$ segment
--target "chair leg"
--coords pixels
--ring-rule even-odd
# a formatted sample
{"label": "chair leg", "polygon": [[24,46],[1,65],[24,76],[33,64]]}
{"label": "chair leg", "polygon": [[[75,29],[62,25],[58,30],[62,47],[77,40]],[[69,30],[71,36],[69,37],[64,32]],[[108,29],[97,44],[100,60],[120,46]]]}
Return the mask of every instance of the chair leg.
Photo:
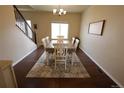
{"label": "chair leg", "polygon": [[49,64],[49,54],[50,53],[46,52],[46,62],[48,66]]}
{"label": "chair leg", "polygon": [[66,61],[65,64],[65,71],[67,69],[66,66]]}
{"label": "chair leg", "polygon": [[55,60],[55,65],[54,69],[56,69],[56,62]]}
{"label": "chair leg", "polygon": [[74,53],[72,53],[71,58],[71,64],[73,67],[73,57]]}

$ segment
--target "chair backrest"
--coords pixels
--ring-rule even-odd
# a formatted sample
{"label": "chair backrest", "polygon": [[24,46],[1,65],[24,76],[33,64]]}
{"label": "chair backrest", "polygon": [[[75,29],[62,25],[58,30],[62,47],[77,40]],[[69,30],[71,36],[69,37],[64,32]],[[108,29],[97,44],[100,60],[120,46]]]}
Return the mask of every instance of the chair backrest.
{"label": "chair backrest", "polygon": [[45,38],[42,39],[42,40],[44,48],[46,48],[47,44],[47,43]]}
{"label": "chair backrest", "polygon": [[72,36],[72,44],[74,44],[75,40],[74,36],[73,38]]}
{"label": "chair backrest", "polygon": [[64,38],[64,36],[57,36],[57,43],[61,43],[62,45]]}
{"label": "chair backrest", "polygon": [[56,44],[55,51],[55,55],[56,57],[60,57],[61,58],[62,57],[66,57],[67,55],[67,49],[66,47],[65,49],[63,44],[58,44],[57,46]]}
{"label": "chair backrest", "polygon": [[46,40],[47,44],[51,43],[50,42],[49,37],[47,35]]}
{"label": "chair backrest", "polygon": [[75,39],[75,42],[74,45],[76,51],[79,43],[79,40],[77,39]]}

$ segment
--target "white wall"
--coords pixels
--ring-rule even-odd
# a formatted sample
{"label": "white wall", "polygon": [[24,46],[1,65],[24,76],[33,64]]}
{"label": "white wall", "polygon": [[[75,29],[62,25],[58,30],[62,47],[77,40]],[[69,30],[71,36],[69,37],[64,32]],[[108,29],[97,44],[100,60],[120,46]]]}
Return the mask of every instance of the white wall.
{"label": "white wall", "polygon": [[[81,49],[85,51],[105,72],[122,87],[122,86],[124,87],[124,50],[124,41],[123,43],[124,37],[124,6],[91,6],[82,14],[81,27],[80,35],[81,43],[80,45]],[[104,29],[103,34],[102,36],[92,35],[93,34],[88,34],[88,27],[90,22],[92,22],[97,21],[105,19],[106,20]]]}
{"label": "white wall", "polygon": [[13,61],[13,65],[14,64],[20,60],[25,56],[29,54],[31,52],[37,48],[37,46],[27,37],[22,33],[22,30],[21,32],[17,26],[16,28],[15,22],[15,18],[13,6],[0,6],[0,60],[11,60]]}

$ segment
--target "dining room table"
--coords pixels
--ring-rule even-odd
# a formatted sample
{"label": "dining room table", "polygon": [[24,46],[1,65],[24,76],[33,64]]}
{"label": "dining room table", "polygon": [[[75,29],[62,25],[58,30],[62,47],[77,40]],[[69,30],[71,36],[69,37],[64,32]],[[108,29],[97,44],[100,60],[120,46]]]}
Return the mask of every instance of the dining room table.
{"label": "dining room table", "polygon": [[[69,53],[71,52],[75,52],[75,48],[71,41],[67,40],[63,40],[63,45],[62,43],[63,47],[63,48],[67,48]],[[46,51],[49,53],[53,53],[56,46],[58,45],[57,40],[51,40],[50,42],[46,47]]]}
{"label": "dining room table", "polygon": [[[53,56],[54,54],[55,47],[58,45],[57,40],[50,40],[50,41],[49,45],[48,43],[45,49],[47,54],[46,60],[47,58],[47,63],[49,63],[49,56]],[[75,48],[71,41],[67,40],[63,40],[63,44],[62,42],[63,48],[67,48],[68,52],[67,50],[69,57],[70,55],[70,59],[72,56],[74,52],[75,54]]]}

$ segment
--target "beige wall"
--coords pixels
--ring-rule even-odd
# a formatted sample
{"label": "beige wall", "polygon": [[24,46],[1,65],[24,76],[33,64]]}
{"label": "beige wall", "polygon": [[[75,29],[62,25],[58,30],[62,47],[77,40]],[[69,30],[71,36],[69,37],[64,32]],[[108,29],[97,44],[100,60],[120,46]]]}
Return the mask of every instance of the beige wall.
{"label": "beige wall", "polygon": [[25,56],[31,52],[35,49],[36,49],[36,45],[28,38],[21,32],[23,31],[18,30],[20,29],[16,27],[15,23],[15,19],[13,6],[0,6],[0,60],[11,60],[15,63],[14,64],[20,60]]}
{"label": "beige wall", "polygon": [[[91,6],[82,14],[81,27],[80,37],[81,39],[81,46],[80,44],[81,49],[85,51],[102,69],[110,76],[111,76],[112,79],[116,81],[119,85],[124,87],[124,50],[124,41],[123,43],[124,37],[124,6]],[[106,20],[104,29],[103,36],[100,36],[88,34],[88,26],[90,22],[99,21],[97,20],[101,20],[104,19]]]}
{"label": "beige wall", "polygon": [[67,22],[69,25],[69,39],[70,39],[74,36],[78,37],[79,36],[80,28],[80,22],[81,14],[79,13],[73,13],[71,14],[67,13],[69,14],[62,16],[57,16],[52,14],[52,12],[34,12],[28,11],[30,12],[25,11],[27,12],[21,12],[26,19],[30,19],[32,22],[32,24],[36,24],[38,25],[38,29],[36,30],[37,36],[38,46],[41,45],[41,39],[47,36],[50,36],[51,38],[51,22]]}

